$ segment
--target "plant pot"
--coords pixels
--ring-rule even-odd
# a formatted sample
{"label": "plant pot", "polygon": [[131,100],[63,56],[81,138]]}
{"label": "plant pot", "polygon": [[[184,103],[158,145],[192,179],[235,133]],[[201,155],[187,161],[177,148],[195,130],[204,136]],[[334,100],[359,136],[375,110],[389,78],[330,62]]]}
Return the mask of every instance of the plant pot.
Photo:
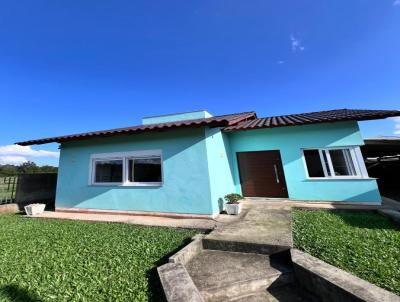
{"label": "plant pot", "polygon": [[227,213],[227,214],[232,215],[238,215],[241,211],[242,205],[240,203],[230,204],[226,203],[228,204],[225,204],[225,209]]}
{"label": "plant pot", "polygon": [[43,204],[37,203],[35,204],[31,204],[24,207],[25,211],[28,216],[33,216],[42,214],[44,212],[46,204]]}

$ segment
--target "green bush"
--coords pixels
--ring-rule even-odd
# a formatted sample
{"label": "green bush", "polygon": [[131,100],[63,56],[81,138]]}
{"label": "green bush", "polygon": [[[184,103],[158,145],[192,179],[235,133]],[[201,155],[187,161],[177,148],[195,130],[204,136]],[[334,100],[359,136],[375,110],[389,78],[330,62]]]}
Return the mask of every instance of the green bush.
{"label": "green bush", "polygon": [[234,204],[238,203],[239,200],[243,199],[242,195],[236,193],[233,193],[225,195],[224,199],[226,200],[228,204]]}
{"label": "green bush", "polygon": [[295,247],[304,251],[322,260],[347,271],[359,277],[400,295],[400,230],[387,219],[376,213],[341,211],[317,211],[295,210],[293,214],[293,237]]}

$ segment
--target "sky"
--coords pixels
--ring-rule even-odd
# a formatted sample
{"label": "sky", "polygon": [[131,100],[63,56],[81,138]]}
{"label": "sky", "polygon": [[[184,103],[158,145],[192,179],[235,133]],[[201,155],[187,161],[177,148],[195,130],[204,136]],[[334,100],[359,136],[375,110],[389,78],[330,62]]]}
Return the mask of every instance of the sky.
{"label": "sky", "polygon": [[[139,124],[142,116],[206,109],[215,115],[245,111],[257,111],[258,117],[343,108],[366,109],[400,109],[400,0],[352,0],[240,1],[230,0],[166,1],[102,0],[63,1],[0,1],[0,97],[2,124],[0,131],[0,164],[9,162],[18,163],[31,159],[40,165],[48,164],[57,165],[58,145],[51,144],[23,148],[11,145],[17,141]],[[359,123],[364,137],[400,134],[400,118]]]}

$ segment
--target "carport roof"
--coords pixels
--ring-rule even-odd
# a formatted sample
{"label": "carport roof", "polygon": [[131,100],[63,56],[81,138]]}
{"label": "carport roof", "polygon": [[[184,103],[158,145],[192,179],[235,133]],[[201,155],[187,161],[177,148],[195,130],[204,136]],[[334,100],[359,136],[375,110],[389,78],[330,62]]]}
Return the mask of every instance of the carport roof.
{"label": "carport roof", "polygon": [[348,109],[338,109],[336,110],[332,110],[315,112],[296,114],[276,116],[261,118],[257,118],[250,120],[244,121],[234,125],[226,127],[223,131],[229,132],[236,131],[260,129],[261,128],[269,128],[304,125],[310,124],[327,123],[346,121],[358,121],[380,119],[391,117],[400,116],[400,111],[396,110],[370,110]]}

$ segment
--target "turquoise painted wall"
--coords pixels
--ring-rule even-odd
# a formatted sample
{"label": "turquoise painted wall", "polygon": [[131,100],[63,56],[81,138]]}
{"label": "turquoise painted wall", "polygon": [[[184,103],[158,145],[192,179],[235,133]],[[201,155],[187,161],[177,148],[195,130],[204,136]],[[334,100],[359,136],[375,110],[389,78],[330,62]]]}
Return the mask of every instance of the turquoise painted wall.
{"label": "turquoise painted wall", "polygon": [[224,196],[227,194],[235,192],[236,190],[233,178],[233,166],[228,138],[226,133],[221,132],[220,128],[206,128],[205,131],[207,153],[209,174],[209,178],[211,193],[211,200],[214,213],[219,213],[223,210]]}
{"label": "turquoise painted wall", "polygon": [[372,179],[348,180],[310,180],[306,179],[306,173],[303,162],[302,155],[302,148],[311,148],[330,147],[362,145],[363,141],[359,129],[357,122],[344,122],[338,123],[285,127],[279,128],[252,130],[228,133],[230,141],[231,153],[234,169],[234,179],[237,193],[241,192],[239,176],[236,156],[236,152],[270,150],[280,150],[288,190],[289,198],[299,200],[342,201],[376,202],[380,202],[381,198],[379,192],[376,181]]}
{"label": "turquoise painted wall", "polygon": [[[222,207],[221,200],[225,194],[241,191],[236,156],[236,152],[270,150],[280,150],[290,199],[307,200],[352,201],[379,202],[380,196],[375,179],[349,180],[307,180],[302,157],[301,148],[312,148],[363,145],[357,122],[343,122],[345,123],[326,124],[245,131],[229,133],[222,133],[219,128],[195,128],[121,136],[72,142],[62,144],[56,198],[56,207],[68,208],[72,207],[111,210],[123,210],[204,214],[210,215],[218,213]],[[90,155],[96,153],[105,153],[161,149],[163,157],[163,186],[154,187],[92,186],[88,184]]]}
{"label": "turquoise painted wall", "polygon": [[[56,198],[56,207],[68,207],[117,210],[149,211],[202,214],[215,214],[215,205],[211,205],[211,192],[209,178],[205,134],[204,128],[191,128],[171,131],[96,139],[66,143],[62,144]],[[164,184],[159,187],[137,187],[93,186],[88,185],[90,155],[94,153],[104,153],[143,150],[151,150],[162,149],[163,161],[163,174]]]}

